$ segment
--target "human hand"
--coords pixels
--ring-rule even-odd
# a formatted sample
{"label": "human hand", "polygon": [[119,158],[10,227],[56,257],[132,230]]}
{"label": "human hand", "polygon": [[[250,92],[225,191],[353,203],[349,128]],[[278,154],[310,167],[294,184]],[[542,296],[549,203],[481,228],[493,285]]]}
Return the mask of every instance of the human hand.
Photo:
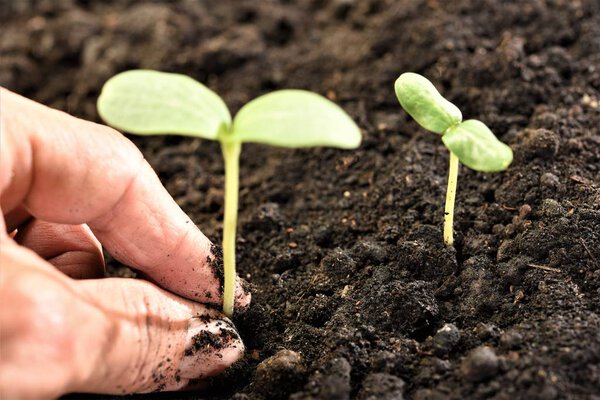
{"label": "human hand", "polygon": [[[221,304],[220,283],[213,271],[211,243],[194,225],[163,188],[157,176],[134,145],[118,132],[108,127],[81,120],[43,106],[0,88],[0,204],[4,217],[0,221],[0,398],[50,398],[71,392],[126,393],[181,389],[191,381],[218,374],[242,356],[244,347],[233,325],[222,314],[199,303]],[[119,278],[91,279],[103,277],[104,265],[100,243],[118,260],[140,271],[169,292],[147,281]],[[236,293],[237,307],[247,307],[251,296],[238,285]],[[8,234],[18,228],[16,235]]]}

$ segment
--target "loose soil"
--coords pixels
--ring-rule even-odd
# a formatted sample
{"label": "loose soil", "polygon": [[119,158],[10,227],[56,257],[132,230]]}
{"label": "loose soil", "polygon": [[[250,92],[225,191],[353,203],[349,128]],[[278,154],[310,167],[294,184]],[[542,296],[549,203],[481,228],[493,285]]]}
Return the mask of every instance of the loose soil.
{"label": "loose soil", "polygon": [[[242,156],[238,271],[253,287],[253,306],[234,320],[247,346],[247,357],[202,393],[144,395],[135,398],[238,399],[453,399],[476,398],[513,399],[600,399],[600,3],[596,0],[495,1],[491,0],[274,0],[261,2],[228,0],[149,2],[121,1],[27,1],[0,2],[0,84],[27,96],[85,118],[98,120],[94,105],[103,81],[117,72],[137,67],[187,73],[219,92],[234,111],[257,95],[279,88],[303,88],[321,93],[343,106],[364,130],[364,143],[356,152],[327,149],[285,150],[245,144]],[[486,175],[462,168],[458,179],[455,250],[444,247],[441,233],[448,155],[438,136],[421,130],[400,108],[393,91],[393,81],[404,70],[425,74],[470,118],[482,119],[516,154],[509,171]],[[222,239],[223,167],[217,143],[173,136],[132,139],[140,147],[178,203],[216,244]]]}

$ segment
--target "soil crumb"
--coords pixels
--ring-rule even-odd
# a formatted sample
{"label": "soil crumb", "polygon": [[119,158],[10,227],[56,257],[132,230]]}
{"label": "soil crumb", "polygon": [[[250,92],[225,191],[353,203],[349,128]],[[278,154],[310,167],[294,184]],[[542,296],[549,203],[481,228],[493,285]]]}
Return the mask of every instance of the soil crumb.
{"label": "soil crumb", "polygon": [[214,258],[207,257],[207,261],[214,274],[217,278],[219,282],[220,293],[223,293],[224,287],[224,271],[223,256],[222,247],[218,245],[212,244],[211,247],[211,252]]}

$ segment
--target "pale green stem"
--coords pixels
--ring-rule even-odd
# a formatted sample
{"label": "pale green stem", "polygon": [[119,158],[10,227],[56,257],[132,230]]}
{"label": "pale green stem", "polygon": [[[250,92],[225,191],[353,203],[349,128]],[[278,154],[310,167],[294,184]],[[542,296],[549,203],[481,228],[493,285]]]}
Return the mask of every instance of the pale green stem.
{"label": "pale green stem", "polygon": [[223,311],[226,316],[231,317],[233,313],[236,281],[236,260],[235,256],[236,230],[238,209],[239,183],[239,160],[241,149],[241,142],[235,141],[224,141],[221,143],[225,166],[225,203],[224,208],[223,241],[224,279],[223,304]]}
{"label": "pale green stem", "polygon": [[448,182],[445,207],[445,212],[443,236],[445,244],[450,247],[453,246],[453,225],[454,209],[456,192],[458,175],[459,161],[458,157],[454,153],[450,152],[450,158]]}

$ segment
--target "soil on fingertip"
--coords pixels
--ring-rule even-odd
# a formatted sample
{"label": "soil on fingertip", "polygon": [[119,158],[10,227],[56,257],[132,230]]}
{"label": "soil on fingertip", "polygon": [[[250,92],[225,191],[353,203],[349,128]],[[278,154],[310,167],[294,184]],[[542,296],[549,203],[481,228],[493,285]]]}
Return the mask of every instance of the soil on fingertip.
{"label": "soil on fingertip", "polygon": [[[224,279],[225,281],[224,273],[223,254],[221,246],[212,244],[210,248],[211,253],[212,257],[207,260],[209,266],[212,270],[214,274],[218,279],[220,292],[222,293],[224,289]],[[210,293],[207,293],[207,297],[210,298]]]}
{"label": "soil on fingertip", "polygon": [[234,340],[238,340],[239,336],[231,329],[220,329],[218,334],[205,331],[200,332],[192,337],[192,342],[191,346],[185,349],[184,356],[191,356],[199,352],[208,352],[217,351],[227,347],[228,343]]}
{"label": "soil on fingertip", "polygon": [[[356,152],[322,148],[290,150],[247,144],[242,151],[237,263],[239,275],[253,285],[252,307],[234,320],[246,345],[246,358],[200,392],[141,395],[133,398],[222,399],[598,399],[600,376],[600,5],[597,0],[460,0],[452,1],[422,0],[152,1],[32,1],[0,4],[0,84],[43,103],[87,119],[99,120],[94,106],[102,84],[113,74],[135,67],[187,73],[219,93],[234,112],[254,97],[279,88],[300,88],[319,92],[345,108],[364,131],[364,142]],[[441,233],[448,155],[438,136],[424,131],[401,110],[392,87],[397,76],[407,70],[424,74],[469,118],[480,119],[514,150],[515,160],[505,173],[486,174],[460,168],[455,220],[455,248],[444,247]],[[223,166],[219,144],[198,139],[167,137],[130,137],[140,147],[170,193],[206,235],[218,244],[221,239],[223,204]]]}

